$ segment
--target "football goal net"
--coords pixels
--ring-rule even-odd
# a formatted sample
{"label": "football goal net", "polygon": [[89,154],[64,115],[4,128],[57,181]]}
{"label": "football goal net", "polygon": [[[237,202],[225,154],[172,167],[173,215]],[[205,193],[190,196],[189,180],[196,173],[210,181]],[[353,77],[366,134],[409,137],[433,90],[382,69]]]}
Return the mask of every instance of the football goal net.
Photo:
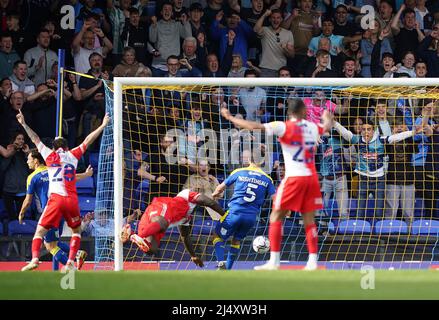
{"label": "football goal net", "polygon": [[[439,258],[436,251],[439,228],[437,202],[439,184],[437,157],[439,130],[437,126],[438,114],[439,88],[433,79],[383,79],[249,78],[117,78],[106,84],[106,108],[112,119],[112,124],[106,128],[101,141],[95,212],[96,226],[96,269],[137,269],[184,270],[197,268],[186,251],[177,228],[169,228],[161,240],[159,250],[153,255],[146,254],[130,241],[123,244],[118,237],[122,227],[128,223],[135,232],[142,213],[154,197],[173,197],[186,188],[210,196],[215,189],[233,170],[247,166],[251,157],[257,155],[261,167],[277,187],[285,174],[285,164],[278,139],[263,132],[241,130],[220,116],[220,108],[228,108],[233,115],[262,123],[288,120],[288,104],[291,99],[302,99],[307,107],[307,120],[318,123],[324,110],[334,113],[334,127],[321,137],[315,155],[321,186],[324,208],[316,216],[319,238],[319,261],[327,267],[349,268],[366,263],[384,267],[388,265],[415,268],[430,265]],[[212,235],[221,216],[212,210],[196,207],[191,222],[191,239],[195,252],[205,262],[205,269],[217,268]],[[292,212],[284,219],[281,259],[284,268],[299,268],[307,259],[305,234],[300,213]],[[256,224],[242,241],[235,268],[249,269],[267,259],[269,254],[253,251],[252,242],[258,236],[267,236],[272,200],[267,197],[257,216]],[[225,209],[234,192],[231,186],[218,201]]]}

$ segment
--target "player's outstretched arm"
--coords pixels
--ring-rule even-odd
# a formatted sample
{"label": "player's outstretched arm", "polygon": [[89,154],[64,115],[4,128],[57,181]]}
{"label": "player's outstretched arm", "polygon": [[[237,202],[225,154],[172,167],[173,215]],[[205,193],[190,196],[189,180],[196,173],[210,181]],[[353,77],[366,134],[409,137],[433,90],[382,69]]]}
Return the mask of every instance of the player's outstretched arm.
{"label": "player's outstretched arm", "polygon": [[219,184],[216,188],[212,194],[213,199],[216,199],[214,200],[221,198],[225,189],[226,189],[226,185],[223,181],[223,183]]}
{"label": "player's outstretched arm", "polygon": [[231,115],[231,114],[227,108],[223,107],[222,109],[221,107],[221,114],[225,119],[230,121],[231,122],[237,127],[241,128],[242,129],[254,130],[256,129],[265,130],[265,128],[263,124],[257,122],[245,120],[243,119],[237,118]]}
{"label": "player's outstretched arm", "polygon": [[38,135],[26,124],[24,116],[21,111],[20,109],[19,112],[16,117],[17,117],[17,121],[22,125],[27,134],[31,140],[36,146],[40,143],[40,139]]}
{"label": "player's outstretched arm", "polygon": [[110,121],[111,120],[108,113],[107,113],[104,118],[101,125],[87,136],[84,140],[83,142],[87,147],[91,144],[98,138]]}
{"label": "player's outstretched arm", "polygon": [[79,181],[88,177],[94,176],[93,175],[93,169],[90,164],[85,171],[86,172],[81,173],[77,173],[76,176],[76,181]]}
{"label": "player's outstretched arm", "polygon": [[190,226],[182,225],[179,226],[179,231],[186,250],[187,250],[191,257],[191,259],[196,265],[200,267],[204,267],[204,264],[202,260],[196,255],[194,250],[193,247],[190,235],[190,230],[191,230]]}
{"label": "player's outstretched arm", "polygon": [[327,110],[325,110],[322,115],[321,120],[322,118],[322,124],[324,132],[326,132],[330,131],[334,124],[334,117],[332,113]]}
{"label": "player's outstretched arm", "polygon": [[207,195],[200,194],[196,199],[195,201],[196,203],[197,204],[204,207],[208,207],[212,209],[222,216],[224,216],[225,213],[222,207],[214,200],[206,196]]}

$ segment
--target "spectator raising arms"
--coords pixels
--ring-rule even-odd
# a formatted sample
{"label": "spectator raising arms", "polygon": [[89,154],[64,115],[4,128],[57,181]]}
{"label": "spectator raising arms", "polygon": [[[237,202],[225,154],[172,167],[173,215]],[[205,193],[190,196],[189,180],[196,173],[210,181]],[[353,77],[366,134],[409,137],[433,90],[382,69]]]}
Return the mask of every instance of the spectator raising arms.
{"label": "spectator raising arms", "polygon": [[388,52],[392,53],[392,49],[390,43],[386,37],[388,36],[389,32],[388,30],[381,30],[378,20],[374,20],[374,28],[369,29],[364,32],[363,37],[361,41],[361,56],[362,54],[361,63],[362,67],[361,74],[364,77],[371,77],[371,67],[372,53],[375,45],[379,46],[379,54],[381,60],[383,53]]}
{"label": "spectator raising arms", "polygon": [[[428,77],[439,77],[439,44],[438,46],[439,40],[439,22],[433,28],[433,30],[430,35],[427,36],[420,44],[418,48],[418,56],[423,59],[426,63],[428,68]],[[435,50],[430,50],[431,45],[437,49]]]}
{"label": "spectator raising arms", "polygon": [[[416,21],[416,15],[414,9],[406,8],[406,4],[402,4],[399,10],[392,20],[391,27],[392,32],[394,36],[395,42],[395,58],[396,62],[400,62],[402,60],[404,52],[410,51],[415,52],[419,44],[425,37],[423,33],[420,29],[419,25]],[[400,19],[402,15],[402,27],[400,24]]]}
{"label": "spectator raising arms", "polygon": [[308,47],[311,51],[316,52],[320,38],[325,37],[329,38],[331,41],[331,47],[330,52],[332,55],[336,55],[343,50],[344,45],[351,42],[360,40],[362,35],[355,35],[350,37],[346,36],[346,37],[333,34],[334,28],[334,23],[333,19],[329,17],[325,17],[322,21],[322,33],[320,36],[312,38],[310,42]]}
{"label": "spectator raising arms", "polygon": [[240,18],[239,14],[231,12],[226,15],[226,28],[220,24],[224,16],[224,12],[220,11],[216,16],[216,18],[211,27],[211,35],[213,41],[219,41],[220,45],[219,55],[220,61],[223,61],[227,49],[228,41],[228,31],[232,30],[235,34],[233,53],[236,54],[240,54],[243,59],[246,63],[247,59],[248,42],[252,36],[254,36],[252,28],[245,21]]}
{"label": "spectator raising arms", "polygon": [[152,67],[157,69],[166,70],[166,65],[165,65],[167,58],[171,55],[180,56],[180,39],[183,39],[192,35],[191,26],[187,20],[187,16],[182,14],[181,21],[176,21],[172,19],[173,12],[173,8],[172,4],[165,2],[162,7],[161,12],[162,19],[158,20],[156,16],[151,18],[151,25],[149,31],[149,40],[153,43],[155,50],[153,53]]}
{"label": "spectator raising arms", "polygon": [[[113,47],[113,45],[109,39],[105,35],[101,29],[96,27],[92,27],[92,24],[87,21],[83,24],[82,29],[75,37],[72,43],[72,47],[74,60],[75,70],[80,73],[85,73],[90,69],[89,59],[90,55],[95,52],[98,53],[104,57],[110,52]],[[103,46],[99,47],[95,47],[95,36],[99,37],[99,40],[103,42]]]}
{"label": "spectator raising arms", "polygon": [[[294,40],[292,32],[281,27],[281,25],[283,20],[282,13],[279,9],[274,9],[273,11],[267,10],[259,19],[254,27],[254,31],[261,37],[262,45],[262,53],[260,65],[261,72],[261,76],[266,77],[276,77],[278,69],[287,64],[287,58],[294,58]],[[264,20],[268,17],[270,17],[271,26],[267,27],[263,26]]]}

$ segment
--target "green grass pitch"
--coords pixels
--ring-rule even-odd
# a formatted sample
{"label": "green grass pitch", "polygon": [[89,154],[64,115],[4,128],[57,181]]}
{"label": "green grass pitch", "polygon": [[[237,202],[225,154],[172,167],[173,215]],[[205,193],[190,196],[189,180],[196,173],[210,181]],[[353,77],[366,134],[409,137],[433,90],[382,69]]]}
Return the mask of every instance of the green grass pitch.
{"label": "green grass pitch", "polygon": [[339,271],[321,270],[313,272],[284,270],[271,272],[241,271],[224,272],[216,271],[165,271],[75,272],[74,277],[75,290],[62,290],[61,285],[63,274],[55,272],[0,272],[0,299],[151,299],[240,299],[263,300],[276,299],[286,300],[295,299],[439,299],[439,271],[433,270],[375,270],[374,289],[365,290],[361,288],[363,274],[359,270]]}

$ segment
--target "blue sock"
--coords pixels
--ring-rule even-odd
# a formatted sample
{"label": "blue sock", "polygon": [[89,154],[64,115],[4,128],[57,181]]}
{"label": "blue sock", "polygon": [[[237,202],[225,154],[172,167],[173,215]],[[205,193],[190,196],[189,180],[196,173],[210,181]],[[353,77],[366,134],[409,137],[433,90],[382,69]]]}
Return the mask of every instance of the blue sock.
{"label": "blue sock", "polygon": [[59,262],[53,255],[52,260],[52,270],[55,271],[59,270]]}
{"label": "blue sock", "polygon": [[53,255],[53,258],[64,265],[67,263],[68,259],[68,257],[66,253],[58,247],[54,248],[56,249],[51,250],[51,254]]}
{"label": "blue sock", "polygon": [[231,269],[236,258],[240,250],[240,246],[239,244],[237,245],[231,245],[227,258],[226,267],[227,271]]}
{"label": "blue sock", "polygon": [[225,249],[224,244],[224,240],[218,237],[216,237],[213,241],[214,246],[215,250],[216,257],[218,262],[223,261],[224,261],[224,251]]}
{"label": "blue sock", "polygon": [[68,255],[70,250],[70,248],[69,244],[59,241],[58,242],[57,244],[60,249],[66,253],[66,255]]}

